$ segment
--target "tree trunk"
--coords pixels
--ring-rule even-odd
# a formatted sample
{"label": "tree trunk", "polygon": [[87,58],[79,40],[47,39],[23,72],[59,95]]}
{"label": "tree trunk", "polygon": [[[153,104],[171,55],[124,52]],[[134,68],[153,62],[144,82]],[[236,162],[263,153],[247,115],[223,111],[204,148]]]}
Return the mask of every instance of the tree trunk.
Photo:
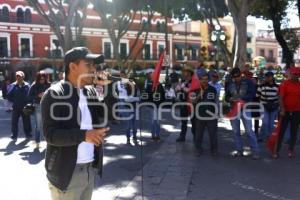
{"label": "tree trunk", "polygon": [[276,10],[276,6],[275,4],[273,8],[271,7],[270,9],[271,19],[273,23],[273,27],[275,35],[276,38],[282,49],[283,56],[283,62],[287,63],[286,64],[286,67],[289,68],[293,63],[293,53],[289,48],[287,43],[282,33],[281,26],[281,21],[282,21],[281,17],[274,12]]}
{"label": "tree trunk", "polygon": [[231,49],[232,54],[231,52],[230,65],[228,66],[232,67],[233,65],[235,54],[234,54],[236,50],[235,51],[236,47],[237,39],[237,34],[235,29],[234,32],[233,38],[234,36],[233,40],[232,51]]}
{"label": "tree trunk", "polygon": [[233,19],[235,27],[236,35],[236,41],[235,50],[234,54],[233,67],[236,67],[243,68],[243,67],[247,60],[247,52],[246,54],[247,46],[247,17],[250,9],[249,2],[244,0],[239,2],[237,2],[234,0],[229,0],[227,1],[229,10],[231,12]]}
{"label": "tree trunk", "polygon": [[300,0],[297,0],[297,6],[298,10],[299,22],[300,20]]}
{"label": "tree trunk", "polygon": [[113,52],[114,58],[116,62],[116,64],[119,68],[120,69],[124,66],[122,66],[123,64],[119,50],[120,39],[119,41],[117,38],[111,37],[111,39],[113,46]]}
{"label": "tree trunk", "polygon": [[66,52],[72,48],[73,46],[73,40],[72,36],[73,38],[72,30],[70,26],[71,25],[67,25],[66,23],[65,27],[64,42],[64,48],[63,46],[64,52]]}
{"label": "tree trunk", "polygon": [[283,35],[282,34],[280,26],[281,26],[280,21],[276,20],[271,20],[273,21],[273,25],[274,31],[276,38],[282,49],[283,56],[283,62],[287,63],[286,64],[286,67],[289,68],[293,63],[293,53],[289,48],[287,42],[285,40]]}

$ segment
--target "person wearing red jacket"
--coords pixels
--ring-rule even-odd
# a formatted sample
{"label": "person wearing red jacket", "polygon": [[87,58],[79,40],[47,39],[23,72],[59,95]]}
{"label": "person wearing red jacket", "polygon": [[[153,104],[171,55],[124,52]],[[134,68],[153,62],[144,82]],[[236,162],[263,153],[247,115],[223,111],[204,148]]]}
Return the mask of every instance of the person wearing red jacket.
{"label": "person wearing red jacket", "polygon": [[282,119],[281,129],[278,141],[277,148],[276,152],[273,154],[273,158],[278,158],[284,136],[284,133],[289,123],[290,123],[291,127],[291,136],[289,142],[288,155],[289,159],[294,157],[294,149],[296,142],[297,138],[297,134],[298,128],[300,124],[300,106],[299,102],[300,96],[300,69],[294,67],[290,69],[291,79],[283,82],[280,87],[280,115]]}

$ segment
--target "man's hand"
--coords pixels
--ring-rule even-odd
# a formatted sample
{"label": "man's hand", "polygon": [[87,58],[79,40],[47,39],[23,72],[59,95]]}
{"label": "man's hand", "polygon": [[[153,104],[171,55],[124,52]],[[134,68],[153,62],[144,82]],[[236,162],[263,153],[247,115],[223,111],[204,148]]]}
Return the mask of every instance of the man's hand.
{"label": "man's hand", "polygon": [[104,138],[106,135],[106,133],[111,129],[109,128],[102,128],[100,129],[96,129],[90,130],[85,133],[85,141],[89,143],[91,143],[97,146],[98,146],[104,142]]}
{"label": "man's hand", "polygon": [[108,76],[111,75],[107,72],[103,71],[99,72],[98,73],[97,71],[96,76],[97,77],[94,82],[97,86],[98,85],[104,86],[109,84],[113,82],[110,80],[108,80]]}

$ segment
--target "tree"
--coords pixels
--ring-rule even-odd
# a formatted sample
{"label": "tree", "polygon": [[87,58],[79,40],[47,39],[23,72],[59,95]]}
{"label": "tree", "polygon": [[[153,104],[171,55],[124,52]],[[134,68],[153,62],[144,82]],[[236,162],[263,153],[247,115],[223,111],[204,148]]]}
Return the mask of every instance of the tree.
{"label": "tree", "polygon": [[242,68],[246,62],[247,60],[247,18],[249,14],[251,6],[258,2],[258,0],[226,0],[226,5],[227,5],[233,19],[234,24],[235,28],[235,39],[234,37],[235,45],[235,50],[234,54],[233,67],[238,67]]}
{"label": "tree", "polygon": [[[32,6],[38,13],[49,25],[56,36],[57,36],[59,43],[63,50],[65,52],[70,49],[75,45],[82,44],[83,38],[82,33],[83,27],[83,23],[86,18],[86,12],[88,4],[88,0],[46,0],[42,3],[38,0],[26,0],[30,6]],[[75,33],[72,32],[72,29],[75,29]],[[81,16],[80,11],[82,14]]]}
{"label": "tree", "polygon": [[298,12],[299,20],[300,22],[300,0],[297,0],[297,6]]}
{"label": "tree", "polygon": [[163,29],[165,33],[165,45],[167,55],[169,53],[168,40],[168,19],[174,17],[176,17],[176,14],[181,13],[179,14],[184,14],[184,12],[182,12],[186,3],[186,1],[182,0],[151,0],[153,1],[148,1],[148,3],[153,11],[155,11],[159,13],[163,16],[165,17],[164,27]]}
{"label": "tree", "polygon": [[297,38],[298,38],[296,34],[293,30],[289,32],[289,28],[284,30],[282,25],[286,16],[287,16],[287,12],[286,12],[289,4],[289,0],[262,0],[253,5],[253,6],[251,10],[253,15],[254,15],[258,17],[263,17],[263,18],[268,20],[272,20],[275,36],[282,49],[283,56],[283,60],[286,64],[286,67],[290,67],[293,63],[293,56],[295,49],[295,43],[296,45],[297,43],[299,47],[299,42],[296,42]]}
{"label": "tree", "polygon": [[[151,22],[154,13],[151,10],[145,0],[115,0],[111,1],[103,0],[91,0],[95,10],[101,18],[100,22],[102,27],[106,29],[111,40],[113,48],[113,57],[116,61],[119,67],[123,67],[131,56],[133,51],[130,51],[126,58],[122,58],[119,49],[120,41],[128,31],[131,27],[137,30],[137,37],[129,49],[134,49],[137,45],[143,33],[145,33],[143,44],[139,49],[137,55],[133,58],[133,62],[134,62],[143,49],[148,37],[148,33],[151,28]],[[133,23],[137,18],[139,15],[140,24],[137,26],[133,26]],[[147,19],[145,22],[143,19],[145,11],[146,12]]]}
{"label": "tree", "polygon": [[[211,31],[213,31],[215,27],[215,23],[216,23],[221,26],[219,19],[227,15],[228,15],[228,10],[224,0],[187,0],[187,2],[184,9],[186,13],[191,20],[199,20],[203,22],[204,21],[208,24],[211,29]],[[227,46],[226,41],[224,42],[220,42],[220,46],[223,52],[225,53],[224,60],[224,61],[228,67],[231,64],[232,50],[229,50]],[[178,15],[178,18],[182,18],[183,16]]]}

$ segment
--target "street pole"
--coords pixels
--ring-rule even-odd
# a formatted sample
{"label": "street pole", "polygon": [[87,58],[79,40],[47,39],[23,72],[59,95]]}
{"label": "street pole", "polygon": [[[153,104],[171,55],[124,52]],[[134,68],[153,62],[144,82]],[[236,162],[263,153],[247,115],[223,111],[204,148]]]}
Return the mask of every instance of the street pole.
{"label": "street pole", "polygon": [[219,65],[220,51],[220,43],[221,41],[225,41],[226,40],[226,36],[224,32],[225,31],[222,31],[220,26],[216,24],[214,32],[213,30],[211,34],[211,39],[213,42],[217,42],[217,49],[215,62],[217,69],[219,69]]}
{"label": "street pole", "polygon": [[220,38],[218,33],[217,40],[217,48],[216,63],[216,68],[219,69],[219,58],[220,44]]}
{"label": "street pole", "polygon": [[[167,0],[164,0],[164,4],[165,16],[165,55],[167,55],[168,57],[169,53],[168,40],[168,5]],[[166,68],[166,75],[165,79],[166,83],[169,82],[169,66],[165,66]]]}

